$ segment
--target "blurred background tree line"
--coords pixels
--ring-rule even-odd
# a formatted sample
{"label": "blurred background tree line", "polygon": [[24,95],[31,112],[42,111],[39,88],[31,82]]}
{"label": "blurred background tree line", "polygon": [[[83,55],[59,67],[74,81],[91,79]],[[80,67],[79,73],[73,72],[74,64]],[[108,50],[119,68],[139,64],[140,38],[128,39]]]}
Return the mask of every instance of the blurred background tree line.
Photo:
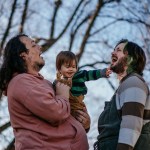
{"label": "blurred background tree line", "polygon": [[[45,68],[41,73],[51,80],[55,77],[55,58],[57,53],[61,50],[67,50],[75,53],[79,61],[79,69],[91,69],[107,67],[110,63],[110,56],[117,41],[123,38],[126,38],[139,44],[144,49],[147,56],[147,64],[144,73],[144,77],[150,86],[150,8],[150,0],[1,0],[0,3],[0,65],[1,65],[4,47],[8,40],[15,35],[20,33],[24,33],[34,38],[36,42],[42,45],[43,54],[47,62]],[[0,149],[13,150],[14,148],[14,141],[13,134],[9,120],[9,117],[7,105],[7,97],[2,97],[0,104]],[[97,82],[95,91],[90,89],[90,93],[87,98],[95,104],[101,105],[99,99],[103,101],[108,98],[109,91],[113,92],[117,86],[114,76],[112,79],[101,79]],[[95,114],[91,115],[92,121],[91,132],[88,136],[89,142],[91,146],[96,137],[95,132],[91,133],[93,129],[97,130],[97,125],[96,118],[94,121]],[[98,112],[97,117],[102,110],[101,106],[97,107]],[[92,110],[91,105],[87,102],[89,111]],[[105,95],[101,96],[105,88],[107,89]],[[99,93],[95,96],[93,95],[97,92]],[[103,80],[105,87],[102,83]],[[88,84],[89,88],[90,84]]]}

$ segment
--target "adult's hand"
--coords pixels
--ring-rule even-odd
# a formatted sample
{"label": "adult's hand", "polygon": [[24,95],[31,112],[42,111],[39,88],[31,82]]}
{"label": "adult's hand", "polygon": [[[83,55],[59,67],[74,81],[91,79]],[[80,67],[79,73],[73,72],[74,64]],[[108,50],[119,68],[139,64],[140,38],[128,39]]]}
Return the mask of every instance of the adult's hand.
{"label": "adult's hand", "polygon": [[68,99],[69,99],[69,95],[70,87],[67,85],[58,81],[57,83],[56,81],[56,95],[61,95],[67,98]]}
{"label": "adult's hand", "polygon": [[77,114],[76,119],[80,122],[87,132],[88,132],[88,131],[90,128],[90,124],[91,122],[90,117],[88,113],[86,108],[82,109],[84,110],[77,110]]}

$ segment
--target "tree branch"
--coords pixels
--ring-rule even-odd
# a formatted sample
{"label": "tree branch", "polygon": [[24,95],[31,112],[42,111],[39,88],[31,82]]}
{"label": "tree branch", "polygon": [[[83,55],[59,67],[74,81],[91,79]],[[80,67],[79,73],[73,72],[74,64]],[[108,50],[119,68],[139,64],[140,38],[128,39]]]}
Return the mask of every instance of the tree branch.
{"label": "tree branch", "polygon": [[93,36],[106,28],[113,24],[117,22],[119,20],[115,20],[111,22],[110,22],[99,29],[90,34],[90,36]]}
{"label": "tree branch", "polygon": [[58,10],[60,7],[62,3],[62,1],[61,0],[57,0],[56,2],[55,0],[55,6],[53,15],[52,20],[51,28],[50,32],[51,30],[50,34],[50,38],[53,39],[54,38],[55,26],[55,22]]}
{"label": "tree branch", "polygon": [[45,51],[50,47],[57,41],[59,40],[68,28],[73,19],[77,12],[79,8],[83,2],[83,0],[80,0],[80,1],[77,6],[72,15],[66,24],[64,28],[60,34],[59,34],[57,38],[55,38],[51,39],[51,38],[47,40],[47,42],[43,44],[42,45],[43,49],[43,53]]}
{"label": "tree branch", "polygon": [[11,126],[10,122],[5,123],[4,125],[0,126],[0,132],[1,134],[3,130],[4,131],[6,129]]}
{"label": "tree branch", "polygon": [[17,2],[17,0],[14,0],[14,2],[12,6],[11,12],[8,23],[7,27],[1,42],[0,47],[0,56],[1,56],[3,48],[3,46],[9,33],[9,32],[12,22],[15,11]]}
{"label": "tree branch", "polygon": [[110,86],[114,91],[115,89],[115,88],[110,80],[107,78],[107,80]]}
{"label": "tree branch", "polygon": [[77,55],[78,61],[79,61],[82,56],[82,55],[84,51],[85,46],[90,34],[90,32],[93,26],[97,16],[100,10],[103,5],[103,0],[98,0],[98,3],[95,11],[92,17],[91,18],[89,25],[90,26],[88,26],[86,31],[82,42],[80,48],[80,50]]}
{"label": "tree branch", "polygon": [[57,40],[63,35],[68,28],[73,19],[77,12],[79,8],[83,2],[85,0],[80,0],[80,1],[77,6],[72,15],[68,21],[64,28],[57,38]]}
{"label": "tree branch", "polygon": [[15,150],[15,147],[14,142],[15,144],[15,139],[13,139],[9,144],[5,150]]}
{"label": "tree branch", "polygon": [[102,61],[96,61],[96,62],[88,64],[83,65],[78,68],[80,69],[86,67],[91,67],[96,68],[94,66],[97,64],[110,64],[110,62]]}
{"label": "tree branch", "polygon": [[19,33],[23,33],[24,29],[24,24],[26,19],[27,13],[28,8],[29,0],[25,0],[25,4],[22,16],[21,23],[19,29]]}
{"label": "tree branch", "polygon": [[70,41],[69,50],[70,52],[75,38],[75,36],[79,28],[91,17],[91,14],[90,14],[86,16],[77,26],[75,30],[71,32],[70,37]]}

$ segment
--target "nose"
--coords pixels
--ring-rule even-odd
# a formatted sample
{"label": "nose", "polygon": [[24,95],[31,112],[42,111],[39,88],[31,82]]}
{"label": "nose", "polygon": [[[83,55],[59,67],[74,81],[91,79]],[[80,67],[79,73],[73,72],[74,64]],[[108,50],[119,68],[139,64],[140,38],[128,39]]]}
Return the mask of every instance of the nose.
{"label": "nose", "polygon": [[42,47],[39,45],[38,44],[38,48],[40,52],[41,55],[42,53]]}
{"label": "nose", "polygon": [[75,68],[71,67],[70,66],[69,71],[73,71],[74,69]]}
{"label": "nose", "polygon": [[113,55],[117,52],[115,51],[116,50],[112,51],[111,55]]}
{"label": "nose", "polygon": [[41,52],[42,48],[39,44],[38,46],[38,47]]}
{"label": "nose", "polygon": [[72,71],[73,68],[71,67],[69,67],[69,71]]}

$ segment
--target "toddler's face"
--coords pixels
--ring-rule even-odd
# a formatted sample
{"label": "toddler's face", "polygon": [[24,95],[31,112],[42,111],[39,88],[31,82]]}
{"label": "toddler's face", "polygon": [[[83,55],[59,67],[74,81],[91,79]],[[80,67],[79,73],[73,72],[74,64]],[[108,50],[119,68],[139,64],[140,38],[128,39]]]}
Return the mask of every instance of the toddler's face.
{"label": "toddler's face", "polygon": [[61,66],[61,70],[60,71],[61,75],[65,78],[72,78],[76,72],[77,70],[77,66],[75,60],[74,60],[70,63],[65,63]]}

